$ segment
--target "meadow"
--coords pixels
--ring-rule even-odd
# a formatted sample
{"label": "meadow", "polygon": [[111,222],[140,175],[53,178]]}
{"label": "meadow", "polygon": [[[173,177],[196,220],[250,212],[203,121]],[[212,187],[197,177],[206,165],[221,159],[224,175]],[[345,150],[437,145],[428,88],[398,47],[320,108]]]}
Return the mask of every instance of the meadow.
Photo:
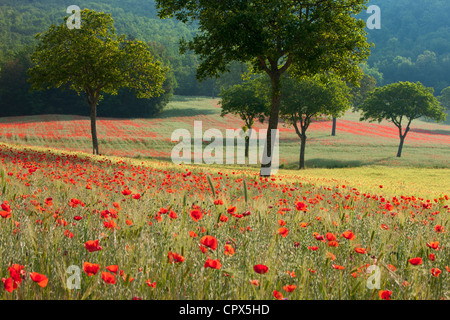
{"label": "meadow", "polygon": [[[194,120],[203,120],[204,129],[238,127],[243,124],[233,117],[219,118],[220,109],[214,99],[178,99],[157,119],[98,119],[101,156],[91,156],[88,117],[47,116],[0,119],[0,153],[1,165],[0,204],[0,274],[3,284],[0,294],[2,299],[325,299],[450,299],[449,206],[449,126],[417,121],[407,138],[403,158],[396,159],[395,154],[398,141],[393,125],[358,123],[357,114],[349,113],[338,121],[337,137],[330,137],[330,121],[321,121],[314,124],[309,135],[310,143],[307,147],[307,171],[295,171],[299,142],[291,128],[281,129],[280,154],[284,168],[271,178],[260,178],[256,167],[237,166],[175,165],[168,161],[173,144],[169,135],[176,128],[191,128]],[[367,272],[374,266],[378,267],[379,285],[369,287],[375,276]]]}

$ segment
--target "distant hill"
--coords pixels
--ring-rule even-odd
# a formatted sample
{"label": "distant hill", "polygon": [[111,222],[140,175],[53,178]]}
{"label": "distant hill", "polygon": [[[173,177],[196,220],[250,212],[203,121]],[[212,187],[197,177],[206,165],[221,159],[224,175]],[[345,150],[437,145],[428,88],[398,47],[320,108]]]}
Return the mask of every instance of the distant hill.
{"label": "distant hill", "polygon": [[[450,23],[450,0],[370,0],[368,5],[378,5],[381,9],[381,30],[368,30],[368,41],[376,43],[368,62],[369,67],[378,69],[383,75],[383,84],[399,81],[420,81],[429,86],[433,86],[438,94],[443,88],[450,86]],[[154,0],[123,0],[93,1],[77,0],[76,4],[82,8],[87,8],[112,13],[118,33],[130,34],[141,40],[161,43],[165,46],[174,66],[179,86],[177,94],[208,95],[217,94],[212,82],[204,83],[200,86],[195,86],[195,69],[198,64],[197,58],[192,55],[180,57],[178,51],[178,41],[181,37],[190,38],[195,34],[196,28],[171,19],[158,19]],[[34,34],[47,30],[52,23],[59,24],[66,15],[67,1],[57,0],[0,0],[0,63],[10,59],[20,50],[35,43]],[[359,16],[366,20],[370,15],[364,12]]]}
{"label": "distant hill", "polygon": [[[376,67],[383,74],[384,84],[400,81],[421,81],[424,85],[434,87],[437,93],[450,84],[450,0],[370,0],[368,5],[378,5],[381,10],[381,30],[368,30],[368,40],[375,44],[368,62],[371,67]],[[361,17],[369,17],[368,13],[362,13]]]}

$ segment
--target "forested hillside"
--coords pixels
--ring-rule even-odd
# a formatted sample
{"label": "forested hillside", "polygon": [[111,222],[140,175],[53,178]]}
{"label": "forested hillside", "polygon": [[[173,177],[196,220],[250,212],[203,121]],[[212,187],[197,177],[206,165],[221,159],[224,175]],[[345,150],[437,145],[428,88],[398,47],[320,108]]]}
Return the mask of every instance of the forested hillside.
{"label": "forested hillside", "polygon": [[[369,42],[374,42],[375,46],[364,70],[377,78],[377,86],[399,81],[421,81],[424,85],[434,87],[436,96],[450,84],[450,25],[450,0],[370,0],[368,5],[378,5],[381,9],[381,30],[367,30]],[[126,34],[151,44],[157,54],[171,69],[171,80],[165,85],[176,94],[187,95],[217,96],[222,86],[239,81],[239,74],[246,68],[237,64],[233,66],[234,73],[217,80],[211,79],[198,84],[195,77],[198,58],[191,53],[180,55],[177,47],[180,38],[191,38],[197,30],[195,25],[187,25],[172,19],[158,19],[154,0],[124,0],[94,1],[77,0],[73,3],[80,7],[111,13],[118,34]],[[1,92],[25,94],[26,78],[25,72],[31,62],[26,59],[36,43],[35,34],[46,31],[51,24],[61,24],[66,14],[68,2],[60,0],[0,0],[0,79],[0,104],[4,104],[1,99]],[[54,110],[61,100],[67,100],[67,93],[62,95],[57,89],[46,93],[40,93],[42,103],[36,103],[38,99],[36,94],[27,99],[31,113],[42,112],[43,104],[50,111]],[[365,20],[371,15],[362,11],[360,17]],[[8,100],[9,108],[14,108],[14,103]],[[79,101],[79,97],[72,96],[74,102]],[[12,83],[14,76],[18,82]]]}
{"label": "forested hillside", "polygon": [[[383,84],[401,81],[421,81],[424,85],[434,87],[436,95],[440,93],[442,89],[450,85],[450,1],[446,0],[370,0],[369,4],[378,5],[381,10],[381,30],[368,30],[368,40],[375,44],[368,62],[371,67],[376,67],[383,75]],[[365,14],[361,17],[370,15]]]}

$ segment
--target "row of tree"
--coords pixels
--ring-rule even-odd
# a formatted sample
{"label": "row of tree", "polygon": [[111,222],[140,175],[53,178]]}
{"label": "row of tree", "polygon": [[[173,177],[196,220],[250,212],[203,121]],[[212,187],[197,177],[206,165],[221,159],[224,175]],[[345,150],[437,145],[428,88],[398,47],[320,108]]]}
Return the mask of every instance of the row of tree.
{"label": "row of tree", "polygon": [[[312,121],[326,117],[333,118],[332,136],[336,131],[336,119],[341,116],[350,108],[361,111],[361,120],[378,121],[387,120],[395,124],[399,131],[400,144],[398,148],[397,157],[401,157],[403,146],[413,120],[423,117],[437,121],[445,121],[446,114],[444,108],[433,95],[434,89],[425,87],[420,83],[401,82],[375,88],[374,79],[369,76],[364,76],[359,87],[354,87],[335,77],[325,76],[302,77],[298,79],[289,75],[282,78],[282,87],[283,93],[281,101],[280,116],[285,123],[292,125],[300,139],[299,169],[305,169],[305,154],[307,138],[307,131]],[[269,114],[270,106],[267,84],[261,77],[248,81],[241,85],[237,85],[221,93],[222,116],[229,114],[237,115],[245,122],[244,131],[251,129],[256,121],[263,123]],[[246,137],[245,156],[248,157],[249,145],[249,137]],[[441,96],[441,100],[448,99],[449,89]]]}
{"label": "row of tree", "polygon": [[[262,165],[261,176],[269,176],[273,149],[273,130],[277,129],[280,117],[292,122],[297,132],[304,140],[303,149],[306,141],[306,131],[313,117],[320,113],[338,117],[346,100],[345,87],[336,79],[344,79],[357,88],[362,75],[359,65],[370,55],[370,45],[367,41],[364,22],[355,18],[353,14],[362,11],[365,0],[309,0],[304,2],[290,1],[259,1],[219,2],[212,0],[158,0],[159,18],[175,18],[185,23],[198,23],[200,32],[195,35],[192,40],[181,42],[181,52],[192,51],[201,58],[197,71],[197,78],[202,80],[229,72],[234,63],[246,64],[254,73],[265,74],[269,85],[267,100],[271,102],[267,112],[268,124],[265,151],[268,161]],[[52,25],[47,32],[37,35],[39,44],[32,56],[33,66],[28,72],[35,88],[67,88],[79,93],[84,93],[91,110],[91,128],[94,154],[99,153],[96,135],[96,106],[105,94],[116,95],[121,88],[132,89],[138,98],[148,98],[160,96],[168,70],[152,54],[146,43],[116,35],[111,15],[84,9],[81,14],[84,28],[69,30],[64,23],[59,26]],[[432,99],[428,97],[421,101],[441,110],[430,89]],[[310,103],[304,104],[304,99],[298,92],[311,97]],[[304,79],[319,77],[322,83]],[[295,81],[282,86],[290,77]],[[438,119],[437,115],[422,114],[428,117]],[[393,106],[398,104],[396,100],[386,105]]]}

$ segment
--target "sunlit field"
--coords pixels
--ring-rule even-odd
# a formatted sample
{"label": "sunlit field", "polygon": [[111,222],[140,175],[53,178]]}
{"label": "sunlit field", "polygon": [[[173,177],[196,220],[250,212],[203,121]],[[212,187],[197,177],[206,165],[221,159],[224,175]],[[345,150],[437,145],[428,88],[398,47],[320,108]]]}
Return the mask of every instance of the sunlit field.
{"label": "sunlit field", "polygon": [[[396,157],[399,142],[398,129],[391,123],[385,122],[379,123],[359,122],[359,114],[350,111],[341,119],[337,119],[337,136],[331,137],[331,121],[315,121],[307,131],[306,168],[341,168],[369,166],[443,168],[450,168],[450,126],[446,124],[439,124],[417,120],[413,122],[407,137],[401,158]],[[175,129],[187,129],[193,134],[194,121],[201,121],[203,132],[211,128],[218,129],[225,135],[225,129],[238,129],[242,127],[243,121],[231,115],[220,117],[219,99],[175,97],[162,114],[152,119],[126,119],[98,118],[97,123],[100,148],[100,153],[104,155],[148,158],[171,161],[171,151],[178,142],[171,142],[171,136]],[[0,118],[0,141],[24,145],[52,147],[74,151],[92,152],[88,106],[78,106],[86,109],[86,116],[47,115]],[[280,168],[297,169],[300,149],[300,140],[293,128],[280,124]],[[255,130],[267,129],[267,124],[256,123]],[[100,103],[99,108],[108,108]]]}
{"label": "sunlit field", "polygon": [[324,120],[314,123],[308,136],[307,155],[307,170],[295,170],[299,143],[292,129],[281,127],[280,148],[281,170],[272,178],[260,178],[257,166],[219,165],[174,165],[169,158],[174,144],[170,134],[177,128],[192,130],[193,121],[203,121],[203,128],[236,129],[243,125],[236,117],[219,117],[218,100],[200,98],[196,99],[176,99],[158,119],[98,119],[101,156],[92,156],[88,117],[50,116],[0,118],[0,156],[1,162],[0,209],[0,273],[4,288],[0,292],[2,299],[364,299],[449,299],[450,272],[448,247],[450,174],[449,163],[450,131],[447,126],[417,121],[407,139],[404,155],[401,159],[395,157],[398,140],[393,125],[360,123],[357,114],[349,113],[338,121],[337,137],[330,137],[331,123]]}

